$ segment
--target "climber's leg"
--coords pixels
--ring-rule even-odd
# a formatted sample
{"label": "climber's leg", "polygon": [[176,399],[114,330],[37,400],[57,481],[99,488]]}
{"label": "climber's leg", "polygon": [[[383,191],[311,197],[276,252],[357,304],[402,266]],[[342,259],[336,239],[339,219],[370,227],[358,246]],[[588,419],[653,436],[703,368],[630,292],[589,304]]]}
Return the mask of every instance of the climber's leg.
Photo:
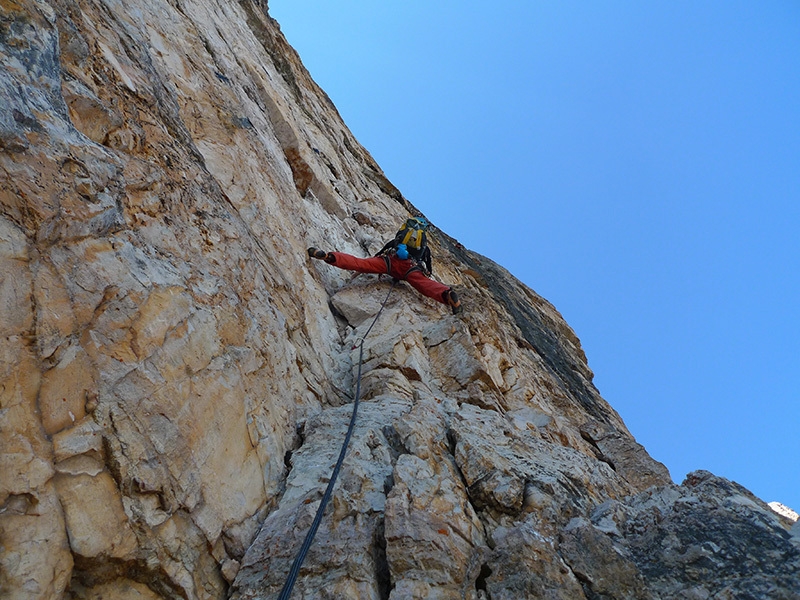
{"label": "climber's leg", "polygon": [[386,260],[382,257],[359,258],[345,253],[337,252],[331,252],[327,254],[334,260],[325,259],[329,264],[342,269],[354,271],[361,273],[372,273],[376,274],[387,273],[387,267]]}
{"label": "climber's leg", "polygon": [[451,304],[445,294],[450,291],[450,287],[427,277],[421,271],[415,270],[406,276],[406,281],[413,287],[422,294],[444,304]]}

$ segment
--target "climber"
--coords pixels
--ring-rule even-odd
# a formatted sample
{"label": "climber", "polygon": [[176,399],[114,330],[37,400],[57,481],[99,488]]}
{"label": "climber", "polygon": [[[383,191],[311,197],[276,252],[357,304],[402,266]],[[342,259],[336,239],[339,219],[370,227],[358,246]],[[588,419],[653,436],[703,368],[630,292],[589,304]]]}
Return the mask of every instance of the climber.
{"label": "climber", "polygon": [[373,257],[364,259],[340,252],[326,252],[313,247],[307,248],[309,257],[322,260],[339,268],[363,273],[388,274],[398,280],[405,280],[420,293],[452,308],[453,315],[461,312],[461,302],[453,289],[429,277],[432,272],[430,250],[427,245],[427,237],[428,221],[423,217],[414,217],[407,220],[394,237]]}

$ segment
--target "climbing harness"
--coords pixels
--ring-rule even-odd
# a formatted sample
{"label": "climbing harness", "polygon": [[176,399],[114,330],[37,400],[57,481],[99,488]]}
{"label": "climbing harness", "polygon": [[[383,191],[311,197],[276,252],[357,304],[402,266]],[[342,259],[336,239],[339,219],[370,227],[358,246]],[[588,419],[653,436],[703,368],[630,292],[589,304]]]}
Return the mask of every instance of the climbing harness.
{"label": "climbing harness", "polygon": [[359,345],[359,357],[356,382],[356,390],[352,413],[347,432],[338,459],[311,526],[297,555],[293,562],[286,581],[279,596],[279,600],[288,600],[300,569],[322,519],[323,513],[329,501],[340,470],[342,466],[355,425],[360,397],[361,375],[363,360],[363,346],[366,338],[376,323],[398,281],[394,279],[389,291],[374,319],[365,333],[361,338]]}
{"label": "climbing harness", "polygon": [[401,278],[394,277],[391,272],[391,259],[389,255],[384,254],[382,257],[386,265],[386,274],[392,277],[393,281],[396,283],[402,280],[406,280],[411,273],[417,271],[425,274],[425,270],[421,264],[416,261],[411,261],[414,263],[412,265],[405,273]]}

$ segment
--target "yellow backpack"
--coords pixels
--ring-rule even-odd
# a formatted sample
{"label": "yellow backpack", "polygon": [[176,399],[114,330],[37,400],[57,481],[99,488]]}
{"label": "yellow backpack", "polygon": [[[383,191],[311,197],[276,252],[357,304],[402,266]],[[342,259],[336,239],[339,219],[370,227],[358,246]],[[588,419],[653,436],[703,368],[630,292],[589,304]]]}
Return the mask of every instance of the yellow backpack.
{"label": "yellow backpack", "polygon": [[414,260],[417,266],[428,276],[432,273],[431,253],[427,243],[427,230],[429,226],[428,221],[423,217],[414,217],[407,220],[397,232],[394,238],[385,244],[375,256],[386,256],[393,254],[403,260],[410,258]]}
{"label": "yellow backpack", "polygon": [[422,217],[414,217],[407,220],[402,226],[395,236],[395,241],[397,246],[404,245],[411,256],[418,259],[422,258],[424,252],[427,247],[427,233],[428,223],[426,219]]}

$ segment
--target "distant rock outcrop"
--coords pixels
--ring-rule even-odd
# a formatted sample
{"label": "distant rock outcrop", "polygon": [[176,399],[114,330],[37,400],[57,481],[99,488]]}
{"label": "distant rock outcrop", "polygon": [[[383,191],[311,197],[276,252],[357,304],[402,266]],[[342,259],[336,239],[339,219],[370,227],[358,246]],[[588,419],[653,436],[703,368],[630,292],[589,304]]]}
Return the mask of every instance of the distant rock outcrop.
{"label": "distant rock outcrop", "polygon": [[800,520],[800,516],[797,512],[781,503],[777,502],[769,502],[768,505],[773,511],[786,518],[793,522]]}
{"label": "distant rock outcrop", "polygon": [[[270,598],[277,594],[313,516],[342,441],[351,410],[357,344],[387,294],[389,284],[374,276],[356,276],[307,259],[308,245],[366,255],[374,253],[414,209],[345,127],[331,102],[310,78],[260,0],[2,0],[0,9],[0,597],[18,599]],[[295,598],[462,598],[477,599],[800,598],[800,543],[797,527],[739,486],[705,472],[692,473],[681,486],[638,444],[595,387],[579,339],[552,306],[499,266],[433,228],[434,274],[458,290],[466,308],[460,316],[400,284],[364,345],[363,401],[354,436],[332,500],[295,588]]]}

